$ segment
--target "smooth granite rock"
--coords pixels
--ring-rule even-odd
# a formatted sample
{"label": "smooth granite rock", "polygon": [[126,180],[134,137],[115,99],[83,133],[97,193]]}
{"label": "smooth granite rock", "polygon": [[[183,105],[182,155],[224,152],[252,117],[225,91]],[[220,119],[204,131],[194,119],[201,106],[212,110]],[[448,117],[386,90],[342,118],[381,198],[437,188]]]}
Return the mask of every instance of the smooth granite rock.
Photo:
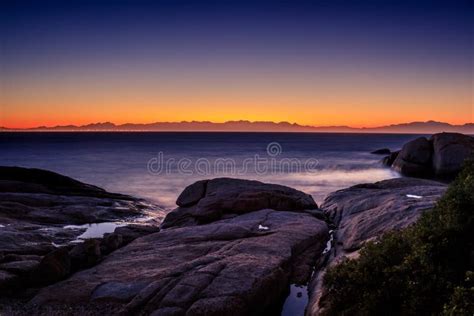
{"label": "smooth granite rock", "polygon": [[428,177],[432,175],[431,167],[432,151],[433,151],[431,142],[424,137],[420,137],[405,144],[392,165],[393,169],[407,176]]}
{"label": "smooth granite rock", "polygon": [[[268,184],[256,181],[245,180],[226,178],[218,178],[212,180],[204,181],[200,181],[187,187],[183,192],[178,199],[179,204],[183,205],[183,200],[187,202],[186,205],[193,205],[188,207],[180,207],[167,215],[162,224],[162,228],[193,225],[208,223],[219,219],[226,216],[233,216],[263,209],[285,210],[300,211],[308,209],[317,209],[317,205],[311,196],[295,189],[280,185],[272,184]],[[197,191],[206,193],[201,198],[197,199]],[[205,189],[201,189],[204,185]]]}
{"label": "smooth granite rock", "polygon": [[470,157],[474,158],[474,137],[456,133],[442,133],[433,135],[430,139],[433,145],[433,162],[432,164],[435,176],[442,178],[453,178],[460,171],[464,160]]}
{"label": "smooth granite rock", "polygon": [[209,180],[201,180],[203,181],[198,181],[194,183],[191,185],[187,186],[179,196],[176,202],[177,205],[183,207],[191,206],[197,203],[200,199],[204,197],[206,193],[207,184]]}
{"label": "smooth granite rock", "polygon": [[[114,252],[93,268],[75,274],[68,279],[44,289],[33,299],[32,304],[46,305],[63,304],[85,304],[92,309],[103,300],[120,304],[122,311],[128,314],[136,313],[166,315],[171,311],[177,315],[240,315],[264,313],[271,310],[287,291],[291,282],[303,282],[309,278],[312,266],[324,247],[328,234],[328,229],[325,223],[305,213],[267,210],[253,212],[203,225],[169,229],[137,239],[129,245]],[[118,288],[113,290],[118,283]]]}
{"label": "smooth granite rock", "polygon": [[[429,140],[424,137],[418,138],[405,144],[391,165],[393,169],[407,176],[427,178],[435,178],[445,180],[450,180],[454,179],[461,169],[464,161],[469,158],[474,159],[474,137],[457,133],[439,133],[433,135]],[[388,166],[393,157],[389,156],[384,159],[383,163]]]}
{"label": "smooth granite rock", "polygon": [[368,240],[379,236],[389,230],[404,228],[416,221],[423,211],[431,209],[444,192],[447,186],[439,182],[429,180],[410,178],[398,178],[378,182],[373,184],[362,184],[331,193],[324,201],[321,208],[338,228],[336,232],[337,240],[341,242],[344,250],[349,251],[358,249]]}

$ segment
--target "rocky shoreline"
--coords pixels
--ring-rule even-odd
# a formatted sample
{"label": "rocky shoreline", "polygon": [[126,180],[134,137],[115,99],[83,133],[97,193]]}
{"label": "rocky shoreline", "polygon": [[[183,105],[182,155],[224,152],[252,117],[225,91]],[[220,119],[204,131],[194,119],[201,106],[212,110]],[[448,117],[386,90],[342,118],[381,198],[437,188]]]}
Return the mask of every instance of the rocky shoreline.
{"label": "rocky shoreline", "polygon": [[[310,195],[288,187],[255,181],[222,178],[200,181],[188,186],[177,199],[177,208],[166,215],[157,206],[129,196],[111,193],[49,171],[0,166],[0,314],[5,315],[110,315],[280,315],[291,288],[296,285],[308,286],[308,302],[300,314],[317,315],[324,312],[325,290],[322,280],[326,269],[348,258],[356,258],[364,244],[381,236],[384,232],[402,229],[414,223],[422,213],[431,210],[448,186],[435,180],[405,177],[358,185],[331,193],[319,207]],[[444,133],[406,144],[397,155],[390,154],[384,161],[393,160],[389,165],[405,174],[415,170],[414,175],[431,178],[452,178],[460,170],[462,161],[473,154],[474,148],[471,136]],[[105,233],[93,238],[78,239],[92,223],[112,224]],[[375,154],[389,154],[384,148]]]}
{"label": "rocky shoreline", "polygon": [[[47,285],[58,281],[77,271],[91,266],[98,262],[106,255],[130,242],[139,236],[157,231],[156,223],[165,215],[159,208],[145,201],[129,196],[111,193],[97,187],[85,184],[67,177],[45,170],[14,167],[0,167],[0,293],[4,296],[21,296],[23,291]],[[142,222],[144,218],[149,218],[148,222]]]}

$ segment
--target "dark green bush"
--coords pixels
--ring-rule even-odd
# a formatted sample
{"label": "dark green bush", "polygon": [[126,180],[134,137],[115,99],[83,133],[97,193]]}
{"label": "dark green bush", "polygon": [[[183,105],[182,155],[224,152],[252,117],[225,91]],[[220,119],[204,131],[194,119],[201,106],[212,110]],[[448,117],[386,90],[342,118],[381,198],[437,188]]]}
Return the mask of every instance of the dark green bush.
{"label": "dark green bush", "polygon": [[387,233],[375,243],[369,243],[362,249],[359,259],[346,261],[329,270],[324,279],[327,290],[324,303],[326,315],[474,315],[474,233],[474,161],[468,161],[461,173],[451,185],[432,211],[424,213],[415,225],[402,231]]}

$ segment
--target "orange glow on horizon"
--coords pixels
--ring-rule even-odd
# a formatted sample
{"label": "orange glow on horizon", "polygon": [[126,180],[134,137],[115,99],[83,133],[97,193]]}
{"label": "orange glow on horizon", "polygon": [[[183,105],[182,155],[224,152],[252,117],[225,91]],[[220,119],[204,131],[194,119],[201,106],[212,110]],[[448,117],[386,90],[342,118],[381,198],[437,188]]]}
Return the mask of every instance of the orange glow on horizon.
{"label": "orange glow on horizon", "polygon": [[422,122],[431,121],[436,121],[448,123],[454,125],[461,125],[473,122],[472,117],[470,121],[461,119],[453,120],[447,120],[443,118],[438,118],[418,116],[410,119],[407,118],[398,120],[387,118],[365,123],[353,123],[349,120],[332,121],[330,117],[326,120],[321,120],[312,122],[308,120],[299,121],[285,120],[277,117],[273,119],[266,117],[228,117],[210,119],[205,116],[196,116],[193,118],[186,117],[173,119],[171,118],[161,118],[157,115],[155,119],[150,119],[154,115],[133,115],[132,114],[116,118],[110,117],[84,118],[80,119],[66,118],[57,120],[53,119],[36,120],[35,118],[25,119],[21,118],[17,119],[13,118],[7,121],[0,120],[0,127],[15,129],[25,129],[43,126],[49,127],[73,125],[78,126],[99,123],[110,122],[116,125],[120,125],[128,123],[135,124],[146,124],[162,122],[178,123],[185,121],[204,121],[214,123],[224,123],[230,121],[239,121],[241,120],[253,122],[260,122],[265,121],[277,123],[282,122],[287,122],[291,124],[295,123],[300,125],[320,127],[329,126],[346,126],[356,128],[368,128],[386,126],[393,124],[407,123],[417,121]]}
{"label": "orange glow on horizon", "polygon": [[28,128],[40,126],[79,125],[108,121],[116,124],[193,121],[222,122],[236,120],[286,122],[312,126],[332,126],[373,127],[418,121],[434,120],[458,125],[473,122],[473,108],[472,79],[459,74],[442,77],[429,73],[421,74],[405,69],[394,69],[389,73],[375,69],[364,69],[365,72],[338,70],[319,76],[318,70],[286,69],[261,69],[257,68],[249,70],[230,69],[209,71],[205,69],[176,70],[158,69],[154,72],[133,71],[76,69],[63,72],[12,75],[3,80],[0,102],[0,126],[11,128]]}

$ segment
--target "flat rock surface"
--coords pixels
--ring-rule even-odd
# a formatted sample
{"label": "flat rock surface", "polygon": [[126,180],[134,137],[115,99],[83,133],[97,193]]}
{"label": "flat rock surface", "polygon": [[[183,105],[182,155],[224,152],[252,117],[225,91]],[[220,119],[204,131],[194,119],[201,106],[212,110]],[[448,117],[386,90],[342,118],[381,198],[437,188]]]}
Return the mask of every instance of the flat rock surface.
{"label": "flat rock surface", "polygon": [[363,184],[337,191],[329,195],[320,207],[334,222],[337,227],[336,239],[342,243],[344,250],[354,250],[360,248],[364,242],[380,235],[386,231],[403,228],[415,222],[423,211],[431,209],[446,189],[446,185],[436,181],[410,178],[398,178],[378,182],[373,184]]}
{"label": "flat rock surface", "polygon": [[101,263],[93,268],[77,273],[68,279],[44,289],[32,300],[32,304],[53,306],[57,304],[85,304],[93,309],[102,302],[117,302],[123,312],[159,315],[245,315],[269,312],[285,293],[292,282],[303,282],[309,278],[312,266],[321,252],[328,237],[327,225],[309,214],[265,209],[202,225],[168,229],[137,239],[127,246],[112,253]]}

